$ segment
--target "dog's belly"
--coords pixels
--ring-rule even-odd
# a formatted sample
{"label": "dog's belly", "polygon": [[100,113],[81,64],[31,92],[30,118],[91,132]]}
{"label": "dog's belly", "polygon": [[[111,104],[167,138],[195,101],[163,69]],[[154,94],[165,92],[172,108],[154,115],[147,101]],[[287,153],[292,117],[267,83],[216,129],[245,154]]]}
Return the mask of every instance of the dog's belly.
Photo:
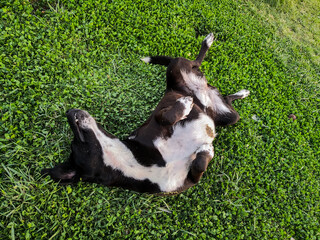
{"label": "dog's belly", "polygon": [[211,118],[204,114],[200,114],[199,118],[191,121],[183,125],[178,123],[174,127],[173,133],[170,138],[166,139],[159,137],[154,141],[154,145],[159,151],[166,162],[167,163],[176,161],[185,160],[189,159],[191,155],[195,153],[198,149],[200,147],[205,144],[209,144],[213,141],[215,134],[215,128],[214,123]]}
{"label": "dog's belly", "polygon": [[182,125],[178,123],[175,125],[173,133],[171,137],[167,139],[159,137],[154,142],[155,147],[158,149],[166,163],[166,166],[162,167],[155,165],[149,167],[141,165],[136,159],[130,150],[118,139],[112,139],[104,135],[96,128],[93,129],[102,147],[104,164],[122,172],[124,176],[133,178],[137,180],[143,180],[148,179],[153,183],[158,184],[161,191],[166,192],[174,191],[183,186],[184,182],[186,178],[191,164],[195,157],[195,151],[204,144],[211,144],[214,138],[215,132],[214,122],[206,114],[200,114],[199,118],[186,123]]}
{"label": "dog's belly", "polygon": [[178,123],[174,127],[173,135],[170,138],[166,139],[159,137],[154,142],[154,146],[158,149],[166,163],[167,175],[162,181],[162,185],[166,188],[166,191],[173,191],[182,186],[183,185],[189,171],[190,166],[195,157],[195,153],[203,144],[211,144],[215,136],[215,128],[214,123],[211,118],[204,114],[201,114],[199,118],[184,124],[184,125]]}

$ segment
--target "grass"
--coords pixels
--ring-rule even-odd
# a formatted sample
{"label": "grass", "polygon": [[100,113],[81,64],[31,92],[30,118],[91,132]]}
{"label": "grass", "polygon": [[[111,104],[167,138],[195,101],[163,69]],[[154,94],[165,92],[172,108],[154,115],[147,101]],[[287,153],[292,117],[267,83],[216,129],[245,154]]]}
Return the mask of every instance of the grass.
{"label": "grass", "polygon": [[[264,19],[275,28],[278,35],[282,38],[286,38],[293,46],[293,48],[300,49],[300,52],[304,52],[311,62],[318,64],[320,63],[319,51],[320,41],[320,34],[318,30],[320,27],[320,20],[319,16],[320,6],[320,2],[315,0],[307,0],[303,1],[299,0],[286,0],[281,4],[276,1],[255,1],[249,2],[253,10],[259,14]],[[274,7],[267,7],[270,5]]]}
{"label": "grass", "polygon": [[[295,21],[300,11],[306,10],[300,20],[305,25],[312,19],[319,25],[316,1],[266,1],[262,2],[240,1],[155,1],[145,2],[124,0],[120,1],[82,1],[78,2],[50,0],[46,1],[26,0],[1,2],[0,47],[0,116],[0,190],[0,239],[117,239],[122,238],[147,239],[316,239],[320,238],[320,162],[320,147],[319,46],[319,34],[314,27],[304,28]],[[217,129],[219,136],[214,142],[215,156],[206,173],[198,185],[179,195],[171,197],[161,197],[85,183],[63,187],[39,175],[40,170],[65,160],[70,152],[69,147],[72,136],[64,114],[67,109],[75,107],[87,110],[110,132],[123,138],[144,121],[162,96],[164,89],[164,68],[141,63],[139,59],[145,56],[163,54],[191,58],[195,57],[203,39],[211,31],[217,37],[202,67],[208,80],[226,94],[245,88],[251,91],[250,97],[234,104],[242,118],[235,126]],[[290,113],[297,115],[296,122],[288,118]],[[297,30],[288,34],[288,28]]]}
{"label": "grass", "polygon": [[274,47],[276,54],[286,66],[296,73],[296,77],[303,80],[301,88],[310,84],[316,87],[316,92],[320,91],[319,77],[313,77],[319,75],[320,55],[320,32],[317,30],[320,29],[320,2],[316,0],[307,0],[303,1],[297,0],[285,0],[281,1],[267,0],[265,1],[248,1],[248,5],[252,11],[256,13],[260,19],[273,28],[275,33],[275,43],[277,43]]}

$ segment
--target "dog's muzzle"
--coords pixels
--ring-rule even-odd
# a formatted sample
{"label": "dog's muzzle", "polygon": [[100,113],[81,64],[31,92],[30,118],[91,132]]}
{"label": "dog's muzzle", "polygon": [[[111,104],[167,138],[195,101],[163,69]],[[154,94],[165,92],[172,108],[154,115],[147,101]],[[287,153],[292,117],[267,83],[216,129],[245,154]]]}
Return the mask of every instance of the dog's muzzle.
{"label": "dog's muzzle", "polygon": [[71,109],[66,112],[66,115],[70,126],[76,138],[77,137],[81,142],[85,142],[84,134],[83,133],[84,129],[82,125],[85,120],[86,122],[89,117],[90,119],[90,115],[85,111],[77,109]]}

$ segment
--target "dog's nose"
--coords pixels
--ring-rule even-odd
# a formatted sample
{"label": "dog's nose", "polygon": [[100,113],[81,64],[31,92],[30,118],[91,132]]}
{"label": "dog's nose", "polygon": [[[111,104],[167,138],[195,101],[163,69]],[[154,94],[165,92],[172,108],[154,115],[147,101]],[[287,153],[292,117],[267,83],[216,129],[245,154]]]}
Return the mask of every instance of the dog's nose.
{"label": "dog's nose", "polygon": [[66,115],[72,114],[75,110],[78,110],[76,109],[69,109],[66,111]]}
{"label": "dog's nose", "polygon": [[66,112],[66,114],[69,114],[73,112],[74,111],[80,111],[77,109],[75,109],[71,108],[73,109],[68,109]]}

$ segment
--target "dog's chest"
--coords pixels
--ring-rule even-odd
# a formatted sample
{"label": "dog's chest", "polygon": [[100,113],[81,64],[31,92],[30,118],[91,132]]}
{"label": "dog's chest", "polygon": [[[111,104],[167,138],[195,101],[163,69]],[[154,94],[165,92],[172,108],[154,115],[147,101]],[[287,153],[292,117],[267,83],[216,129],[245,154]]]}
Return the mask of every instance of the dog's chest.
{"label": "dog's chest", "polygon": [[205,77],[200,77],[191,72],[189,73],[184,72],[186,71],[181,71],[181,74],[187,86],[199,100],[203,106],[208,108],[208,107],[212,108],[215,112],[222,113],[226,113],[230,112],[230,110],[223,102],[218,91],[219,90],[208,88],[207,83],[207,79],[206,81]]}

